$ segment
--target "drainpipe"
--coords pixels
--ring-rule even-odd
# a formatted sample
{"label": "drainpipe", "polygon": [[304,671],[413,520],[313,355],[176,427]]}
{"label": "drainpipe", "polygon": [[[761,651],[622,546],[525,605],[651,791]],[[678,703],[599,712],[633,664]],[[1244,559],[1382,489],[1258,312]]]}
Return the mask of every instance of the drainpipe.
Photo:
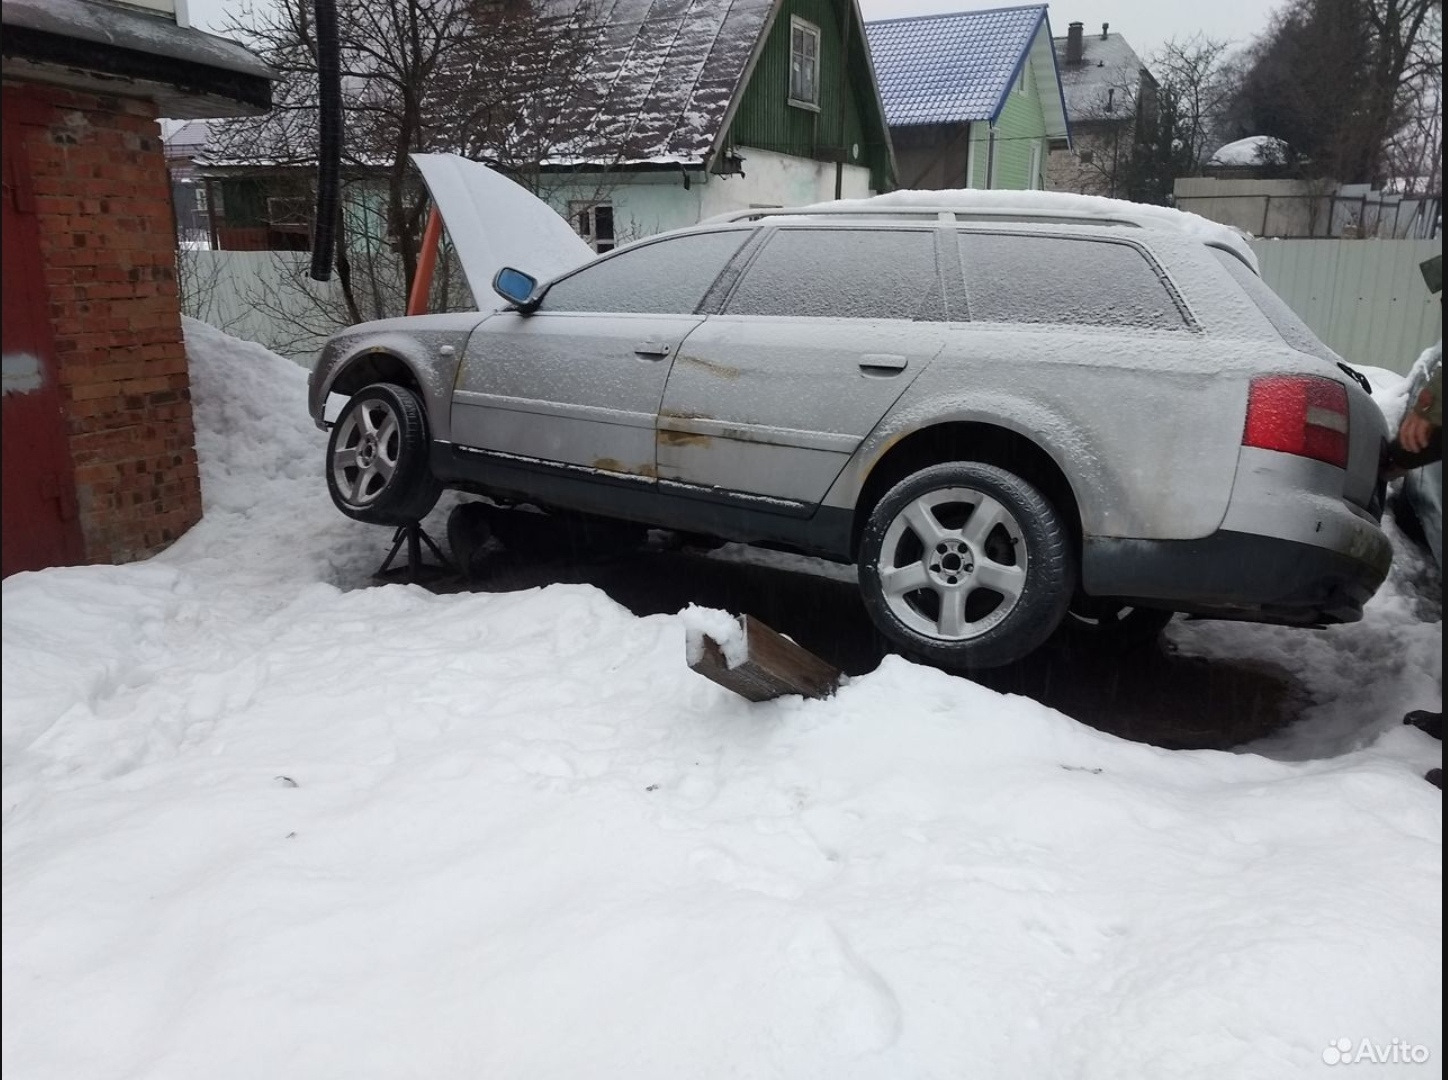
{"label": "drainpipe", "polygon": [[993,122],[988,129],[986,172],[984,187],[990,190],[993,186],[993,169],[996,145],[996,130]]}
{"label": "drainpipe", "polygon": [[318,111],[319,133],[317,190],[310,278],[322,282],[330,281],[339,213],[340,168],[343,134],[343,113],[341,97],[339,29],[335,0],[314,0],[314,18],[318,72]]}
{"label": "drainpipe", "polygon": [[207,194],[207,221],[210,244],[212,250],[219,250],[219,236],[216,210],[215,205],[215,189],[212,179],[206,177],[203,181]]}
{"label": "drainpipe", "polygon": [[850,21],[853,4],[845,3],[840,5],[842,13],[841,53],[837,85],[837,132],[839,155],[836,161],[834,198],[839,201],[842,197],[842,192],[845,145],[845,133],[844,129],[846,109],[847,68],[849,55]]}

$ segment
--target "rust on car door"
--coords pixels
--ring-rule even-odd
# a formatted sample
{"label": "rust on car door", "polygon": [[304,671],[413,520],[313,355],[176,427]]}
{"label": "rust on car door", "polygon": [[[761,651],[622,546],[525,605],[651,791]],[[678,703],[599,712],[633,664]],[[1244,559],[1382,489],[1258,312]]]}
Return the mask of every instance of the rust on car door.
{"label": "rust on car door", "polygon": [[3,430],[3,475],[0,479],[3,531],[0,576],[52,566],[77,564],[85,558],[76,505],[74,471],[67,442],[62,398],[58,387],[37,216],[30,188],[23,127],[28,102],[7,88],[3,102],[3,312],[0,343],[3,347],[3,402],[0,425]]}

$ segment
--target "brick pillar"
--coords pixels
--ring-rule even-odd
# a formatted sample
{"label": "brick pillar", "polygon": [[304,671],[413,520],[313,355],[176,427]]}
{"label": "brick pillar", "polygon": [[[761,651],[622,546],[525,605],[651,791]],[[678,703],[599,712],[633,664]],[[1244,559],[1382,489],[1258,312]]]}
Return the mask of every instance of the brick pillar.
{"label": "brick pillar", "polygon": [[28,127],[26,143],[38,216],[60,387],[64,399],[87,562],[129,562],[161,551],[202,517],[187,363],[182,341],[170,186],[153,103],[32,85],[27,92],[40,123]]}

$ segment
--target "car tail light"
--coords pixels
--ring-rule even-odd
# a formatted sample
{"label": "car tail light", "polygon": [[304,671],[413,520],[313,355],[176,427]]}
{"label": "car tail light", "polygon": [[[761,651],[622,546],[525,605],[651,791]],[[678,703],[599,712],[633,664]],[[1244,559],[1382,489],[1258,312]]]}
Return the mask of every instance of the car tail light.
{"label": "car tail light", "polygon": [[1342,468],[1348,467],[1349,410],[1346,389],[1335,380],[1311,375],[1265,375],[1252,378],[1250,388],[1243,445],[1309,457]]}

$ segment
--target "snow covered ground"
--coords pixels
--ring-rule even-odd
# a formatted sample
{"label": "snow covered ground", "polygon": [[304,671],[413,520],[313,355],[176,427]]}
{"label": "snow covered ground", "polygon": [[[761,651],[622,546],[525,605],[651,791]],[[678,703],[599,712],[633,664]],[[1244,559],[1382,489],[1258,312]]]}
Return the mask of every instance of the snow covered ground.
{"label": "snow covered ground", "polygon": [[1320,633],[1208,623],[1173,626],[1175,647],[1198,656],[1267,658],[1290,671],[1307,704],[1296,726],[1239,752],[1168,751],[1103,734],[1029,700],[891,658],[821,703],[790,699],[753,707],[686,669],[683,617],[637,618],[589,585],[441,596],[410,586],[367,587],[380,536],[332,509],[319,474],[324,439],[304,415],[302,371],[263,350],[188,321],[207,517],[164,555],[137,566],[55,569],[3,582],[3,1065],[6,1078],[817,1078],[1281,1077],[1336,1073],[1349,1060],[1365,1075],[1442,1075],[1441,796],[1420,774],[1441,761],[1441,745],[1397,723],[1403,710],[1441,701],[1441,607],[1414,595],[1428,571],[1408,555],[1361,623]]}

